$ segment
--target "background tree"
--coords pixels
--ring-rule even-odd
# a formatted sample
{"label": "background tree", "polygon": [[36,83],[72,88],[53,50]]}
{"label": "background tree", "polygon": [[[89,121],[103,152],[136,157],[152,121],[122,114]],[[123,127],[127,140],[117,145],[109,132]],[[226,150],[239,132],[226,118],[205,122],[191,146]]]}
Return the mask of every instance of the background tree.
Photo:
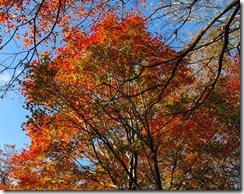
{"label": "background tree", "polygon": [[0,149],[0,189],[3,190],[9,189],[12,183],[12,178],[11,180],[10,174],[12,170],[13,164],[10,162],[13,156],[16,152],[15,147],[14,145],[4,145],[3,149]]}

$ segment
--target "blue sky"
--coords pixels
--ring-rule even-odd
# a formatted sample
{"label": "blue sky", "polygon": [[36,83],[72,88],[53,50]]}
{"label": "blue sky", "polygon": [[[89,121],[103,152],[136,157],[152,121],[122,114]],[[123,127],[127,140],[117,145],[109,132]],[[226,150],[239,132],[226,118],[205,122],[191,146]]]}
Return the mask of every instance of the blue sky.
{"label": "blue sky", "polygon": [[[16,149],[26,148],[25,144],[30,144],[30,139],[26,136],[26,132],[22,131],[21,125],[28,120],[25,117],[29,112],[23,108],[24,102],[24,97],[18,92],[13,92],[9,91],[3,98],[0,98],[0,148],[3,148],[3,144],[9,144],[16,145]],[[0,55],[0,64],[9,64],[13,64],[13,60],[19,60],[21,56],[12,54],[18,52],[18,45],[24,44],[20,41],[16,41],[12,40],[6,47],[1,50]],[[11,77],[13,73],[13,70],[8,70],[0,73],[0,88],[10,81]],[[17,68],[17,74],[20,72]],[[0,97],[1,95],[4,93],[0,93]]]}
{"label": "blue sky", "polygon": [[[3,147],[4,144],[15,144],[17,149],[25,148],[26,146],[23,144],[29,143],[30,139],[26,136],[25,132],[21,130],[21,124],[27,120],[25,117],[28,113],[28,111],[23,108],[24,97],[21,98],[19,94],[18,95],[12,92],[9,92],[6,97],[2,99],[0,99],[0,147]],[[0,78],[1,80],[1,75]]]}

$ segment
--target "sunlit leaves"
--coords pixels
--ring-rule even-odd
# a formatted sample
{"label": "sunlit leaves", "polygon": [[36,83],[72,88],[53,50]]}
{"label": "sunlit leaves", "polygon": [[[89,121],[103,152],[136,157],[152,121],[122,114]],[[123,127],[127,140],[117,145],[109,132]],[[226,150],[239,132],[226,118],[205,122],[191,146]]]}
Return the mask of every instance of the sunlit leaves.
{"label": "sunlit leaves", "polygon": [[[237,115],[230,111],[233,107],[238,108],[239,93],[238,70],[239,57],[234,58],[233,69],[224,64],[224,73],[219,76],[219,82],[214,82],[211,93],[202,92],[212,84],[206,85],[212,77],[216,76],[216,61],[211,61],[212,71],[201,71],[207,68],[206,63],[191,63],[191,58],[180,57],[181,53],[174,50],[165,44],[162,37],[153,35],[147,31],[147,19],[139,12],[127,13],[121,18],[111,9],[108,13],[93,25],[89,33],[70,26],[64,32],[65,45],[57,50],[54,56],[47,52],[41,54],[38,60],[33,60],[28,66],[28,71],[23,83],[22,91],[26,98],[26,107],[33,114],[23,128],[32,141],[28,149],[17,155],[13,158],[13,162],[17,162],[13,172],[13,176],[17,182],[15,189],[82,189],[86,190],[121,189],[171,189],[234,189],[236,183],[233,183],[231,173],[238,178],[238,165],[239,141],[230,141],[238,136],[239,129]],[[63,6],[60,1],[45,2],[46,4],[60,4],[60,10],[64,11],[70,4],[67,0]],[[53,17],[42,11],[42,17]],[[228,150],[228,154],[219,151],[224,148]],[[209,55],[212,59],[213,51],[209,51]],[[225,57],[228,62],[233,58]],[[28,178],[33,173],[33,179]],[[191,57],[196,57],[194,52]],[[204,104],[198,103],[204,100]],[[142,1],[143,7],[146,2]],[[228,156],[233,156],[235,160]]]}

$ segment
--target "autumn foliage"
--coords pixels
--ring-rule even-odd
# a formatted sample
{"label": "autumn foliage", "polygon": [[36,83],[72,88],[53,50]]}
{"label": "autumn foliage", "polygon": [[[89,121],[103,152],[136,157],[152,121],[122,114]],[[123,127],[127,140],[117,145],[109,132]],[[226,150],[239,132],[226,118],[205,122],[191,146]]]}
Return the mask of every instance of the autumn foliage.
{"label": "autumn foliage", "polygon": [[[240,166],[240,141],[239,137],[240,123],[239,117],[240,111],[240,60],[238,54],[233,58],[226,56],[223,71],[216,83],[206,87],[206,83],[211,79],[212,74],[206,73],[203,77],[196,67],[191,62],[190,56],[183,59],[179,57],[181,53],[164,43],[164,38],[154,35],[147,30],[147,22],[141,13],[127,13],[124,18],[119,18],[114,11],[110,11],[87,33],[81,30],[73,30],[67,37],[66,44],[57,50],[55,56],[46,51],[41,55],[40,60],[33,60],[23,82],[22,92],[26,98],[26,108],[30,110],[32,114],[24,128],[31,141],[29,148],[15,155],[12,159],[11,179],[16,181],[6,189],[21,190],[115,190],[119,189],[132,190],[204,190],[208,189],[225,190],[239,188]],[[212,66],[218,66],[213,61]],[[62,5],[59,9],[66,9]],[[43,17],[49,17],[43,13]]]}

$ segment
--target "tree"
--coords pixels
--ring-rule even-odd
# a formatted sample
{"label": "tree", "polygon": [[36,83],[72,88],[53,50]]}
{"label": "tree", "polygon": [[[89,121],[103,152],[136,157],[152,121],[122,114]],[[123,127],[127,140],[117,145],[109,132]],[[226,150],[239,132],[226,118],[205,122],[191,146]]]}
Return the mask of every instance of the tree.
{"label": "tree", "polygon": [[[235,138],[239,139],[239,112],[232,112],[233,107],[238,108],[239,96],[238,74],[239,56],[233,57],[227,57],[225,74],[216,75],[219,81],[214,77],[214,82],[206,83],[211,74],[205,79],[201,79],[203,71],[198,72],[201,66],[206,67],[205,60],[196,67],[191,58],[184,58],[184,52],[178,52],[165,43],[163,39],[148,32],[145,17],[139,13],[127,13],[123,19],[119,18],[113,10],[93,26],[91,33],[87,34],[82,31],[77,31],[64,47],[60,48],[54,58],[47,51],[42,54],[39,61],[33,61],[30,65],[29,71],[23,83],[23,92],[27,100],[27,108],[32,112],[32,116],[26,124],[25,129],[32,142],[29,148],[13,158],[16,167],[13,171],[13,177],[19,183],[12,189],[74,189],[93,190],[116,189],[139,189],[143,190],[154,189],[160,190],[165,189],[238,189],[240,181],[239,165],[240,143]],[[219,70],[219,61],[213,61],[213,65]],[[229,74],[231,64],[236,75]],[[226,152],[221,151],[224,147]],[[34,175],[31,180],[30,174]]]}
{"label": "tree", "polygon": [[13,145],[4,145],[4,148],[2,149],[0,149],[0,189],[3,190],[9,189],[10,185],[11,187],[12,181],[10,175],[13,166],[10,162],[13,156],[16,152],[15,150],[15,146]]}
{"label": "tree", "polygon": [[[235,189],[240,188],[240,68],[240,58],[236,55],[233,59],[225,61],[227,65],[224,69],[225,73],[222,74],[216,88],[210,96],[205,105],[205,111],[203,111],[199,114],[195,114],[195,121],[202,122],[204,117],[208,117],[208,120],[211,120],[211,125],[205,126],[206,128],[211,127],[215,127],[217,132],[211,139],[207,141],[202,138],[199,132],[195,134],[196,138],[206,143],[201,150],[198,160],[194,161],[195,165],[190,167],[191,175],[185,180],[185,188],[188,189]],[[191,181],[195,182],[192,184],[187,184]]]}
{"label": "tree", "polygon": [[[239,0],[215,1],[211,2],[207,0],[180,1],[110,0],[105,1],[71,0],[31,1],[27,0],[13,1],[0,0],[0,9],[1,47],[4,57],[1,62],[0,73],[10,74],[10,80],[0,87],[3,94],[12,89],[16,81],[23,87],[22,91],[27,100],[27,108],[33,113],[24,128],[32,140],[30,148],[12,158],[15,165],[12,175],[18,183],[12,189],[188,189],[238,189],[240,181],[239,165],[239,103],[238,65],[240,56],[240,4]],[[8,53],[13,44],[17,51]],[[157,34],[153,36],[146,27]],[[71,186],[66,182],[73,179]]]}

